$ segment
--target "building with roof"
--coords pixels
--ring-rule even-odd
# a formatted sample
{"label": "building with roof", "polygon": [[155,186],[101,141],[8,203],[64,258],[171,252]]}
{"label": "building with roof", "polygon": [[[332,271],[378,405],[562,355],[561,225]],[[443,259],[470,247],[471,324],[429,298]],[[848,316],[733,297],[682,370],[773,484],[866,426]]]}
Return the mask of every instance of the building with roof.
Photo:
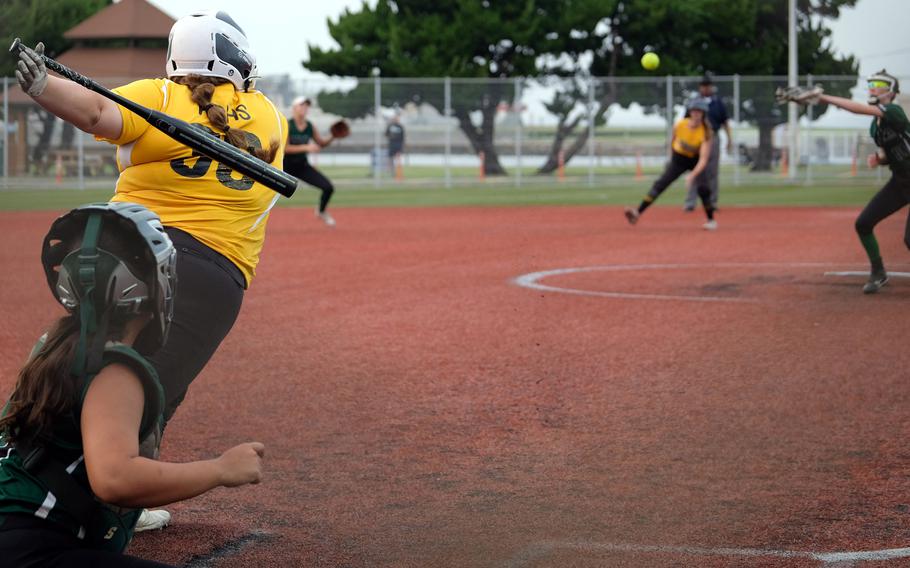
{"label": "building with roof", "polygon": [[[169,32],[175,20],[145,0],[121,0],[104,8],[64,33],[64,37],[74,43],[73,47],[55,58],[60,63],[108,87],[116,87],[139,79],[164,77]],[[59,120],[29,120],[29,113],[35,109],[35,103],[16,86],[9,91],[9,166],[11,175],[21,175],[27,172],[30,161],[39,162],[36,167],[57,162],[59,158],[65,158],[67,163],[74,162],[75,151],[68,147],[73,137],[64,133],[61,137],[42,129],[73,128]],[[93,150],[113,157],[114,150],[106,145]],[[54,149],[50,143],[55,138],[60,141]]]}

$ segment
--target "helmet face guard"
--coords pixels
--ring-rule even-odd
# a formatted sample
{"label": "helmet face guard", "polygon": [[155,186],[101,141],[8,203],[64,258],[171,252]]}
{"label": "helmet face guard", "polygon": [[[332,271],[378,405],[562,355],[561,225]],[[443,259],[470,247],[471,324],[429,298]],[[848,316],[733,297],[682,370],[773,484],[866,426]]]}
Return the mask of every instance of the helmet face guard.
{"label": "helmet face guard", "polygon": [[205,11],[194,13],[179,19],[170,31],[166,67],[167,78],[183,76],[192,74],[204,76],[218,77],[229,80],[239,90],[251,90],[258,71],[255,58],[250,49],[248,41],[244,32],[229,15],[221,11]]}
{"label": "helmet face guard", "polygon": [[[125,322],[143,313],[151,313],[155,342],[160,346],[165,342],[173,313],[174,292],[176,285],[176,252],[157,215],[141,206],[130,203],[102,203],[80,207],[56,220],[44,240],[42,260],[48,284],[57,301],[69,312],[80,317],[80,340],[73,371],[77,375],[96,371],[110,325]],[[120,248],[129,252],[116,254],[98,245],[110,234]]]}
{"label": "helmet face guard", "polygon": [[[888,92],[893,94],[892,100],[899,92],[899,83],[897,78],[887,72],[883,69],[867,77],[867,81],[869,89],[876,88],[888,88]],[[868,103],[872,105],[880,104],[879,95],[870,94],[868,98]]]}

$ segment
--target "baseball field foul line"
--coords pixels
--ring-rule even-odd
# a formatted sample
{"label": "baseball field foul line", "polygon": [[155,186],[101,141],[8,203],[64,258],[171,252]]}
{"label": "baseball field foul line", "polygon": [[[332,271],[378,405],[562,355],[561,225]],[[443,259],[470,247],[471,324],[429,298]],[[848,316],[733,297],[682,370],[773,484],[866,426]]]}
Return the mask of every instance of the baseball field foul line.
{"label": "baseball field foul line", "polygon": [[562,549],[591,552],[649,553],[656,554],[676,554],[692,556],[726,556],[788,558],[806,558],[816,560],[828,566],[847,563],[901,559],[910,557],[910,548],[900,548],[869,551],[821,552],[776,550],[745,548],[710,548],[693,546],[647,545],[620,543],[574,542],[547,541],[532,545],[517,555],[506,564],[506,568],[522,568],[552,553]]}

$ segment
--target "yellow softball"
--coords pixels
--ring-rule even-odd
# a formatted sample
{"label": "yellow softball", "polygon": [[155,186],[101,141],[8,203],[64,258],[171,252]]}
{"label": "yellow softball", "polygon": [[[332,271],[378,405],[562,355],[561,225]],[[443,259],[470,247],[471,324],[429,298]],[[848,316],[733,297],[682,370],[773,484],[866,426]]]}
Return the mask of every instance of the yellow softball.
{"label": "yellow softball", "polygon": [[644,69],[651,71],[655,70],[659,67],[660,61],[659,57],[656,53],[652,52],[647,52],[642,56],[641,60],[641,64]]}

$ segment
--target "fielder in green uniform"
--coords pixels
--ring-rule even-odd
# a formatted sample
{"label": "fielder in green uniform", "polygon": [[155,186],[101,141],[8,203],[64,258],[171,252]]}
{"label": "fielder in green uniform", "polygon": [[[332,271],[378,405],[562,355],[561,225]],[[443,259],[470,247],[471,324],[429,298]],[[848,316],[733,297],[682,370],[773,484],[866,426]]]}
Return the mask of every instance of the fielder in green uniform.
{"label": "fielder in green uniform", "polygon": [[68,312],[41,338],[20,373],[0,419],[0,568],[112,566],[159,567],[166,565],[123,555],[142,507],[159,506],[196,496],[218,486],[236,486],[260,481],[263,445],[251,442],[234,447],[216,459],[182,464],[156,461],[165,404],[164,393],[153,366],[130,347],[142,331],[154,335],[160,344],[166,340],[172,316],[176,276],[176,252],[157,215],[139,205],[122,201],[83,206],[55,220],[43,243],[42,261],[50,290]]}
{"label": "fielder in green uniform", "polygon": [[[866,206],[855,221],[855,228],[872,266],[870,276],[862,291],[867,294],[877,293],[889,280],[873,230],[878,223],[910,203],[910,121],[901,107],[894,103],[899,90],[898,79],[883,69],[867,78],[869,95],[866,103],[824,94],[821,88],[801,89],[789,89],[786,99],[802,104],[813,104],[821,102],[839,107],[856,114],[872,115],[870,134],[877,147],[876,153],[869,155],[867,161],[868,167],[889,166],[893,175]],[[905,226],[904,243],[910,249],[910,215]]]}

